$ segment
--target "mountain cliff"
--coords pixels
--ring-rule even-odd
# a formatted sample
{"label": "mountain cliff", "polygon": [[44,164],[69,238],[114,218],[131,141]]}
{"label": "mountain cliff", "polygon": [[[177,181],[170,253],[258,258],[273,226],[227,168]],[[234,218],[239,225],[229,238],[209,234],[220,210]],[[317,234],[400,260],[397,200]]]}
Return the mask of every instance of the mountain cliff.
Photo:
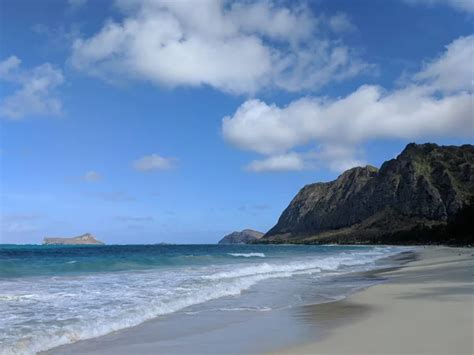
{"label": "mountain cliff", "polygon": [[246,229],[239,232],[237,232],[237,231],[227,235],[221,239],[218,243],[219,244],[246,244],[257,241],[258,240],[265,234],[251,229]]}
{"label": "mountain cliff", "polygon": [[380,169],[370,166],[353,168],[343,173],[335,181],[306,185],[295,197],[284,211],[275,226],[267,232],[261,242],[325,243],[387,243],[418,242],[410,239],[408,232],[445,226],[470,205],[474,198],[474,145],[454,146],[439,146],[435,144],[418,144],[410,143],[397,158],[384,162]]}
{"label": "mountain cliff", "polygon": [[56,237],[52,238],[44,238],[43,245],[103,245],[104,243],[98,240],[92,235],[88,233],[87,233],[80,236],[69,238],[60,238]]}

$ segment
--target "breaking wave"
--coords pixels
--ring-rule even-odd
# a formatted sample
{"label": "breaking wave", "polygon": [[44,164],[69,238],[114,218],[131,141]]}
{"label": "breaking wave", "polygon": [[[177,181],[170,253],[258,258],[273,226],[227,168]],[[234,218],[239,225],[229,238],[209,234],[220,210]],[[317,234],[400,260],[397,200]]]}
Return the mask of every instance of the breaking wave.
{"label": "breaking wave", "polygon": [[[263,280],[315,274],[322,275],[336,271],[342,273],[374,268],[374,261],[382,257],[401,252],[396,248],[383,247],[315,254],[274,256],[269,252],[227,253],[232,256],[242,258],[241,261],[222,264],[222,261],[212,261],[205,265],[186,265],[141,271],[111,272],[77,275],[43,276],[1,280],[0,309],[4,325],[0,339],[0,354],[29,354],[47,350],[62,345],[100,336],[122,329],[135,326],[148,320],[212,300],[228,296],[237,296]],[[221,309],[228,310],[249,309],[247,305]],[[257,258],[265,258],[265,262],[257,262]],[[264,307],[255,309],[269,311]]]}
{"label": "breaking wave", "polygon": [[267,256],[263,253],[255,252],[251,252],[253,253],[228,253],[228,255],[236,257],[247,257],[245,258],[254,257],[259,257],[263,258]]}

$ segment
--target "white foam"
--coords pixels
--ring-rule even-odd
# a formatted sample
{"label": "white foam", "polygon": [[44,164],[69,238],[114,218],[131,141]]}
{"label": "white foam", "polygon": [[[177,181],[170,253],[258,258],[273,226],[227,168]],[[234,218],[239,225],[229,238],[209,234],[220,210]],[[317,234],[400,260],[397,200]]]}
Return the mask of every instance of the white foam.
{"label": "white foam", "polygon": [[293,273],[314,273],[324,271],[332,271],[344,266],[350,266],[361,265],[369,263],[381,256],[386,254],[383,250],[376,252],[371,252],[343,253],[333,256],[315,258],[306,257],[308,258],[282,263],[264,263],[252,264],[238,268],[231,265],[227,270],[202,276],[203,279],[216,280],[238,278],[259,275],[267,275],[267,277],[273,277],[282,273],[288,273],[290,277]]}
{"label": "white foam", "polygon": [[153,318],[178,311],[190,306],[227,296],[236,296],[261,281],[273,278],[289,277],[296,275],[340,271],[344,266],[365,265],[381,257],[398,252],[393,248],[383,248],[375,250],[341,253],[330,256],[307,256],[303,258],[271,259],[263,263],[244,263],[147,271],[118,273],[107,273],[83,276],[70,276],[40,277],[29,280],[2,280],[0,300],[0,328],[4,334],[0,334],[0,354],[31,354],[76,341],[100,336],[122,329],[134,326]]}
{"label": "white foam", "polygon": [[[115,331],[137,325],[147,320],[175,312],[190,306],[226,296],[236,296],[263,279],[258,276],[244,279],[238,279],[231,282],[224,282],[220,284],[209,283],[198,288],[192,287],[186,290],[182,288],[178,294],[172,291],[162,292],[162,296],[155,300],[150,297],[134,303],[129,309],[123,310],[120,304],[126,299],[130,300],[132,295],[125,291],[130,287],[124,287],[122,278],[122,286],[118,285],[117,290],[112,290],[115,306],[106,302],[102,306],[95,304],[95,307],[90,307],[96,302],[89,302],[85,299],[85,309],[76,323],[67,322],[78,309],[71,308],[64,298],[57,297],[55,301],[57,308],[61,309],[60,313],[53,315],[53,324],[49,323],[47,327],[36,326],[18,339],[8,339],[2,343],[1,354],[32,354],[66,344],[75,342],[79,340],[94,338]],[[119,298],[120,289],[122,289],[122,302]],[[58,321],[58,317],[61,317],[65,325]],[[136,293],[134,297],[140,297]],[[39,294],[37,298],[42,298]]]}
{"label": "white foam", "polygon": [[263,258],[267,256],[263,253],[255,252],[251,252],[253,253],[228,253],[228,255],[236,257],[247,257],[245,258],[254,257],[259,257]]}
{"label": "white foam", "polygon": [[272,310],[272,308],[268,307],[235,307],[231,308],[220,308],[217,310],[222,311],[228,312],[239,311],[246,311],[263,312],[267,312]]}

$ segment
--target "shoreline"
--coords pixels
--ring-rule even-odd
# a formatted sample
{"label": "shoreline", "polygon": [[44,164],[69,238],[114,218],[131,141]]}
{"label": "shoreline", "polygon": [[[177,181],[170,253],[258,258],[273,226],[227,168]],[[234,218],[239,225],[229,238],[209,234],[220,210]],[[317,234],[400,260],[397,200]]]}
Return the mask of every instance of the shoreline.
{"label": "shoreline", "polygon": [[[457,328],[460,315],[473,305],[472,274],[468,272],[474,266],[473,249],[425,246],[412,251],[406,251],[380,260],[379,269],[351,273],[333,281],[362,278],[375,280],[373,285],[355,289],[348,296],[341,300],[296,307],[288,310],[265,312],[258,315],[243,311],[229,313],[222,320],[216,320],[215,315],[209,314],[197,319],[181,314],[174,315],[165,323],[158,319],[108,335],[50,349],[44,354],[65,354],[70,352],[85,354],[124,354],[133,352],[147,354],[158,352],[180,354],[228,353],[315,354],[332,354],[435,353],[467,354],[472,352],[472,343],[469,337],[473,322],[472,317],[464,321],[462,336],[439,343],[436,341],[443,338],[440,334]],[[420,309],[424,309],[433,316],[428,321],[413,322],[411,315]],[[447,289],[440,297],[449,299],[437,300],[435,294],[424,297],[423,293],[433,287]],[[406,338],[407,329],[416,334],[420,334],[418,327],[425,327],[428,331],[419,336]],[[183,323],[188,325],[192,331],[185,334],[180,329]],[[439,317],[444,320],[438,328],[431,325]],[[443,306],[452,301],[448,309],[437,310],[441,304]],[[270,334],[279,333],[279,338],[272,342]],[[457,279],[458,283],[444,285],[449,279]],[[457,286],[465,291],[464,295],[456,292]],[[407,347],[399,347],[402,341]],[[385,264],[397,265],[384,267]]]}
{"label": "shoreline", "polygon": [[[327,334],[320,339],[280,350],[271,354],[440,354],[472,354],[474,349],[473,341],[474,327],[474,287],[473,282],[474,250],[469,248],[459,248],[426,246],[416,251],[418,259],[391,270],[378,270],[373,273],[388,278],[387,282],[369,287],[353,294],[343,300],[334,302],[329,305],[319,304],[308,306],[307,313],[313,322],[320,322],[329,314],[330,322]],[[341,319],[337,321],[336,313]]]}

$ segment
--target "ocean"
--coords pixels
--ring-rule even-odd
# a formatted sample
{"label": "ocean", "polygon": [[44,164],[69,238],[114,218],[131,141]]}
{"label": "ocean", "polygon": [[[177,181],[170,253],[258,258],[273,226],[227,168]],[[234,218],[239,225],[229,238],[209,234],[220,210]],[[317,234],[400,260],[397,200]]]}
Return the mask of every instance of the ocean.
{"label": "ocean", "polygon": [[47,350],[58,346],[105,335],[112,332],[138,325],[148,320],[182,312],[194,317],[212,308],[213,312],[270,312],[276,309],[339,300],[358,289],[376,282],[367,278],[344,279],[343,275],[388,266],[380,260],[407,250],[407,247],[373,246],[249,245],[133,245],[77,246],[0,245],[0,354],[27,354]]}

